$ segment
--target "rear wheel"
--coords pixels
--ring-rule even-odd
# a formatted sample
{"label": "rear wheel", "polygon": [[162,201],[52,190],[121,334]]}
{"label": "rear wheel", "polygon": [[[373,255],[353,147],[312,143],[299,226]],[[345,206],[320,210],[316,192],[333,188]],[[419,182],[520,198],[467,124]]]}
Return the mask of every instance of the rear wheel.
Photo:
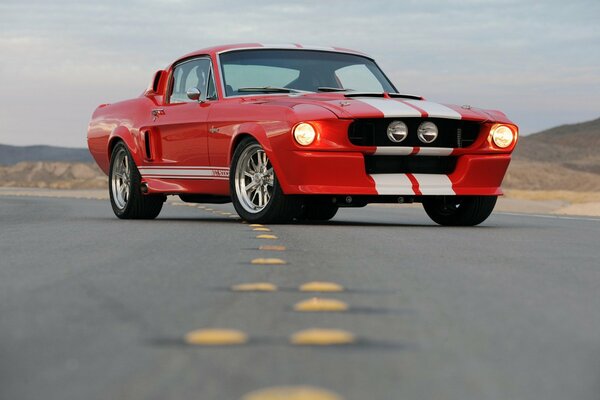
{"label": "rear wheel", "polygon": [[250,222],[266,223],[279,222],[288,222],[298,215],[299,204],[296,198],[284,195],[279,184],[272,165],[266,153],[257,141],[252,138],[246,138],[240,142],[234,153],[230,171],[230,188],[233,204],[238,214],[244,219]]}
{"label": "rear wheel", "polygon": [[111,205],[116,216],[121,219],[155,219],[159,214],[165,200],[165,196],[159,195],[143,195],[141,189],[141,176],[126,146],[122,143],[118,143],[114,148],[111,157],[109,175],[109,190]]}
{"label": "rear wheel", "polygon": [[423,198],[423,207],[430,218],[435,222],[441,225],[452,226],[472,226],[480,224],[488,218],[493,210],[497,200],[497,196],[436,196]]}

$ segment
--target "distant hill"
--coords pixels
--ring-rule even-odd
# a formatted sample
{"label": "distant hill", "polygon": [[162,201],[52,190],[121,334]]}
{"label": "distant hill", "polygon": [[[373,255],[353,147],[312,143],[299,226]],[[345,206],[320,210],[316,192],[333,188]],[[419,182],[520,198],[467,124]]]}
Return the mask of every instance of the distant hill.
{"label": "distant hill", "polygon": [[40,145],[30,146],[18,146],[4,145],[0,144],[0,165],[12,165],[24,161],[46,161],[85,162],[94,162],[88,150],[83,148],[69,148]]}
{"label": "distant hill", "polygon": [[508,188],[539,190],[564,190],[587,191],[600,191],[600,118],[591,121],[575,124],[563,125],[521,138],[515,151],[508,175],[504,182],[504,186]]}
{"label": "distant hill", "polygon": [[8,166],[0,166],[0,186],[5,187],[29,187],[63,189],[103,189],[107,187],[107,178],[97,165],[93,163],[36,161],[38,162],[20,162],[16,164]]}

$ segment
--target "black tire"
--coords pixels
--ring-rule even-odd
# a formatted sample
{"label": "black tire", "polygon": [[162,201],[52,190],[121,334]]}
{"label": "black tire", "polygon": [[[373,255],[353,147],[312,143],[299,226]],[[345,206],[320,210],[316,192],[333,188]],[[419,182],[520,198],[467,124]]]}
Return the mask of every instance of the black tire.
{"label": "black tire", "polygon": [[[119,142],[114,146],[111,156],[109,175],[109,192],[112,209],[116,216],[121,219],[154,219],[159,215],[166,197],[162,195],[144,195],[141,190],[141,176],[128,149],[123,142]],[[127,195],[123,196],[119,188],[128,187]],[[129,172],[128,174],[123,174],[124,170],[119,168],[127,163],[125,167]],[[121,176],[125,176],[124,180]]]}
{"label": "black tire", "polygon": [[[246,221],[256,223],[283,223],[290,222],[300,214],[300,203],[296,197],[285,195],[282,190],[266,154],[260,145],[255,139],[249,137],[242,140],[235,149],[230,169],[230,189],[232,202],[238,214]],[[249,188],[252,184],[257,174],[261,176],[257,179],[261,182],[255,186],[261,187],[253,192],[254,195],[258,191],[258,197],[267,192],[268,199],[261,205],[255,205]],[[262,172],[257,172],[249,170],[251,158],[260,156],[266,158],[265,171],[271,171],[270,173]],[[252,175],[252,178],[243,176],[245,171]]]}
{"label": "black tire", "polygon": [[427,214],[432,220],[438,224],[446,226],[474,226],[480,224],[489,217],[493,210],[497,200],[497,196],[436,196],[424,198],[422,204]]}
{"label": "black tire", "polygon": [[331,219],[335,216],[339,209],[338,205],[325,201],[313,201],[307,200],[304,205],[301,214],[298,219],[300,220],[315,221],[327,221]]}

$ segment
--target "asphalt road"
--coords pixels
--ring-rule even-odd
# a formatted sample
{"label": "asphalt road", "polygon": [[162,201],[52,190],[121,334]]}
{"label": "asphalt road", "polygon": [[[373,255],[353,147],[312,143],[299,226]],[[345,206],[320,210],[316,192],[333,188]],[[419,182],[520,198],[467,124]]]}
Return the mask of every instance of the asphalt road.
{"label": "asphalt road", "polygon": [[[157,221],[117,221],[106,201],[0,196],[0,398],[8,400],[181,399],[234,400],[258,389],[284,385],[307,385],[327,389],[347,400],[443,399],[599,399],[600,388],[600,220],[494,214],[484,225],[474,228],[444,228],[433,225],[421,209],[377,206],[341,211],[331,223],[316,225],[270,225],[271,232],[260,232],[228,215],[196,207],[167,205]],[[354,344],[331,346],[300,346],[289,343],[290,334],[313,327],[342,329],[356,335]],[[202,328],[232,328],[248,334],[248,343],[230,346],[192,346],[183,341],[184,334]],[[344,312],[294,312],[294,303],[315,296],[343,300],[350,308]],[[296,287],[308,281],[329,281],[345,286],[344,293],[300,293]],[[230,291],[232,285],[251,282],[268,282],[279,286],[277,291],[262,293]],[[252,265],[255,258],[280,258],[286,265]],[[257,250],[262,245],[285,245],[286,251]],[[279,239],[258,239],[256,234],[274,234]],[[230,206],[207,206],[218,211],[233,211]]]}

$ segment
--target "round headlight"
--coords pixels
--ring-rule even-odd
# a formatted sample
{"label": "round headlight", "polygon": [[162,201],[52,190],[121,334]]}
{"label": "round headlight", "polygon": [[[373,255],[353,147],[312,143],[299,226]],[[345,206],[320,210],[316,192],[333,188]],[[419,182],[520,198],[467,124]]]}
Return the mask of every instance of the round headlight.
{"label": "round headlight", "polygon": [[505,125],[499,125],[493,129],[492,134],[492,138],[495,145],[501,148],[507,148],[514,142],[515,134],[511,128]]}
{"label": "round headlight", "polygon": [[296,141],[301,145],[305,146],[309,145],[314,142],[316,136],[316,132],[312,125],[305,123],[300,123],[293,129],[293,134]]}
{"label": "round headlight", "polygon": [[393,142],[397,143],[401,142],[407,138],[408,134],[408,129],[405,123],[401,121],[392,121],[388,126],[387,131],[387,135],[389,139]]}
{"label": "round headlight", "polygon": [[417,135],[420,141],[424,143],[431,143],[437,138],[438,134],[438,129],[436,125],[432,122],[427,121],[420,124],[418,128]]}

